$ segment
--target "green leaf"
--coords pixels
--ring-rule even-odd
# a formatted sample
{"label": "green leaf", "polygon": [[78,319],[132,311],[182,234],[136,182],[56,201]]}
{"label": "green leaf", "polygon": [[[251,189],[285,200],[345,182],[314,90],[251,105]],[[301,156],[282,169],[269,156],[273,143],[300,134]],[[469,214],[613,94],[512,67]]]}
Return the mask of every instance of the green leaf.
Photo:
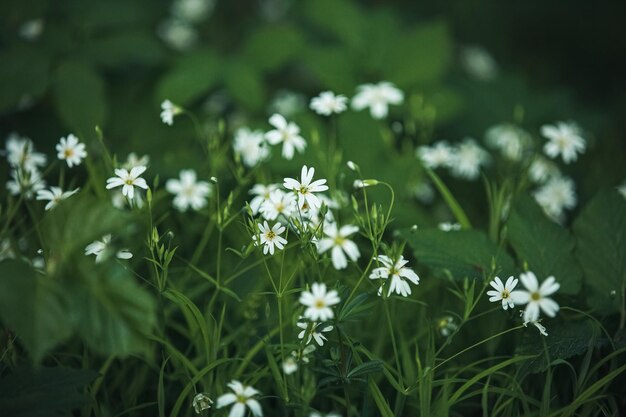
{"label": "green leaf", "polygon": [[492,265],[496,267],[493,272],[507,276],[514,273],[515,269],[514,263],[511,257],[487,238],[483,232],[476,230],[465,230],[450,232],[430,229],[413,231],[409,229],[399,231],[399,235],[404,238],[413,250],[418,262],[433,268],[448,270],[454,278],[461,279],[466,277],[473,278],[481,278],[488,275],[492,272]]}
{"label": "green leaf", "polygon": [[314,77],[318,80],[320,87],[330,89],[338,93],[351,93],[355,87],[357,78],[353,60],[344,48],[329,46],[307,48],[303,53],[302,58],[307,69],[312,72]]}
{"label": "green leaf", "polygon": [[76,318],[78,332],[91,349],[104,354],[124,356],[137,353],[149,353],[151,345],[150,338],[156,323],[156,307],[152,295],[136,284],[125,268],[116,263],[107,263],[93,267],[92,262],[81,262],[76,276],[69,278],[66,287],[72,301],[72,310]]}
{"label": "green leaf", "polygon": [[184,106],[190,105],[196,100],[205,95],[219,82],[221,62],[218,56],[212,50],[203,50],[192,54],[188,54],[180,58],[175,67],[164,76],[159,82],[156,89],[156,97],[159,102],[168,99],[177,104]]}
{"label": "green leaf", "polygon": [[154,36],[150,32],[139,30],[128,30],[126,31],[115,31],[93,40],[86,45],[83,53],[87,59],[97,65],[107,68],[115,68],[126,69],[131,65],[155,65],[165,58],[165,51]]}
{"label": "green leaf", "polygon": [[261,28],[255,31],[243,48],[242,54],[246,62],[260,70],[273,70],[283,65],[298,54],[304,45],[304,38],[298,29],[291,25],[273,25]]}
{"label": "green leaf", "polygon": [[547,218],[540,207],[529,197],[525,197],[516,203],[511,213],[508,223],[508,239],[520,259],[528,263],[529,269],[536,273],[541,280],[549,276],[554,276],[561,286],[560,291],[566,294],[576,294],[580,290],[582,282],[582,271],[573,254],[575,240],[565,229]]}
{"label": "green leaf", "polygon": [[374,360],[375,361],[370,361],[362,363],[363,364],[358,365],[348,372],[347,376],[349,379],[354,378],[358,378],[369,375],[375,373],[381,372],[383,368],[382,362]]}
{"label": "green leaf", "polygon": [[626,200],[614,190],[608,190],[599,192],[584,209],[573,225],[577,246],[576,253],[585,274],[585,284],[591,289],[588,293],[588,304],[604,313],[613,313],[619,311],[624,300],[624,289],[626,285]]}
{"label": "green leaf", "polygon": [[17,108],[22,100],[28,97],[35,99],[39,98],[47,89],[49,82],[49,73],[50,59],[40,49],[20,48],[16,48],[0,52],[0,85],[0,113]]}
{"label": "green leaf", "polygon": [[70,415],[70,411],[89,403],[91,398],[78,390],[93,381],[97,376],[96,372],[89,370],[83,370],[60,367],[34,369],[22,367],[0,380],[0,409],[4,415],[15,417],[41,417],[65,415]]}
{"label": "green leaf", "polygon": [[45,353],[70,336],[72,329],[66,307],[66,296],[57,282],[35,272],[29,264],[15,260],[6,260],[0,263],[0,316],[2,320],[9,328],[13,329],[33,358],[35,362],[39,362],[43,357]]}
{"label": "green leaf", "polygon": [[104,81],[94,69],[83,63],[76,61],[65,61],[56,70],[53,81],[53,90],[56,107],[59,116],[66,126],[80,136],[90,136],[96,126],[103,126],[107,112],[107,105]]}
{"label": "green leaf", "polygon": [[264,85],[259,73],[249,66],[241,62],[236,61],[230,64],[226,72],[224,81],[231,95],[241,104],[252,110],[258,110],[262,109],[266,101],[266,93]]}
{"label": "green leaf", "polygon": [[[533,355],[535,357],[520,365],[523,372],[535,373],[541,372],[548,368],[551,362],[560,359],[565,359],[586,352],[588,348],[599,346],[607,340],[598,337],[599,329],[589,320],[583,321],[562,323],[547,329],[548,335],[547,337],[540,335],[532,325],[525,331],[521,341],[516,350],[516,354],[521,355]],[[549,359],[545,356],[547,351]]]}
{"label": "green leaf", "polygon": [[360,8],[355,2],[347,0],[313,0],[306,3],[305,10],[306,16],[311,23],[328,34],[333,36],[351,46],[357,46],[362,45],[363,41],[362,35],[365,31],[367,23]]}

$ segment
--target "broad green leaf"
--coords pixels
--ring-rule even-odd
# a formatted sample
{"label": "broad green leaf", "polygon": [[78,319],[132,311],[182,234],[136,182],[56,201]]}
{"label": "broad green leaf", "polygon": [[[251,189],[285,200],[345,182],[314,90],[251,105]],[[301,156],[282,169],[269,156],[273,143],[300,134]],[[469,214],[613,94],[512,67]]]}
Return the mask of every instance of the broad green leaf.
{"label": "broad green leaf", "polygon": [[196,100],[205,95],[219,82],[220,76],[220,69],[223,64],[215,53],[210,50],[203,50],[194,53],[186,55],[180,58],[173,69],[164,75],[159,82],[156,88],[156,97],[159,102],[168,99],[177,104],[184,106],[190,105]]}
{"label": "broad green leaf", "polygon": [[230,64],[224,75],[225,77],[224,82],[231,95],[242,105],[253,110],[258,110],[262,109],[266,101],[266,94],[264,85],[262,80],[260,74],[250,67],[242,62],[237,61]]}
{"label": "broad green leaf", "polygon": [[576,294],[580,290],[582,281],[582,271],[573,253],[575,242],[573,237],[561,226],[547,218],[541,209],[529,196],[518,201],[514,206],[507,224],[510,243],[521,260],[527,262],[529,269],[535,273],[542,280],[549,276],[554,276],[561,286],[560,291],[566,294]]}
{"label": "broad green leaf", "polygon": [[81,391],[84,386],[90,383],[97,377],[97,373],[93,371],[60,367],[35,369],[22,367],[17,369],[0,380],[0,409],[4,415],[15,417],[31,417],[58,416],[71,415],[70,411],[89,403],[91,399]]}
{"label": "broad green leaf", "polygon": [[304,45],[304,40],[302,35],[295,26],[288,25],[273,25],[261,28],[255,31],[244,46],[242,53],[245,61],[259,70],[272,70],[277,68],[284,64],[298,54]]}
{"label": "broad green leaf", "polygon": [[47,55],[42,52],[41,49],[19,48],[13,48],[0,52],[0,86],[0,113],[11,110],[17,109],[23,100],[37,100],[46,90],[49,83],[49,71],[50,61]]}
{"label": "broad green leaf", "polygon": [[103,126],[107,112],[107,105],[104,82],[98,73],[91,67],[81,62],[75,61],[65,61],[55,71],[53,82],[53,90],[56,107],[59,116],[66,126],[78,135],[84,137],[90,135],[94,130],[95,126]]}
{"label": "broad green leaf", "polygon": [[375,373],[381,372],[383,368],[383,362],[375,360],[373,361],[368,361],[356,366],[348,372],[347,378],[359,378]]}
{"label": "broad green leaf", "polygon": [[353,47],[362,45],[363,40],[362,35],[366,29],[366,22],[362,12],[357,3],[349,0],[310,0],[306,3],[305,10],[306,16],[310,22],[320,29]]}
{"label": "broad green leaf", "polygon": [[67,311],[67,300],[65,294],[57,282],[35,272],[30,265],[20,261],[12,260],[6,260],[0,263],[0,317],[5,324],[16,333],[32,356],[35,362],[39,362],[47,351],[51,349],[71,335],[72,331],[69,315]]}
{"label": "broad green leaf", "polygon": [[85,342],[95,351],[105,354],[123,356],[139,353],[148,353],[151,346],[150,338],[156,323],[156,306],[152,295],[136,284],[131,275],[118,263],[106,263],[95,267],[89,262],[81,262],[75,276],[67,278],[65,286],[72,301],[72,308],[76,319],[78,332]]}
{"label": "broad green leaf", "polygon": [[345,49],[331,46],[313,47],[304,50],[302,58],[307,70],[312,72],[314,77],[317,78],[320,88],[326,89],[330,89],[338,93],[345,93],[350,94],[355,88],[357,79],[353,61]]}
{"label": "broad green leaf", "polygon": [[138,30],[128,30],[126,31],[116,31],[95,39],[86,44],[83,53],[85,57],[96,65],[108,68],[118,68],[123,69],[130,65],[154,65],[160,62],[165,56],[165,52],[163,48],[152,34],[146,31]]}
{"label": "broad green leaf", "polygon": [[488,275],[492,272],[492,265],[494,273],[507,276],[515,272],[515,264],[509,255],[487,238],[483,232],[476,230],[467,230],[448,232],[433,229],[412,231],[413,230],[400,230],[399,235],[404,238],[413,250],[418,262],[433,268],[448,270],[454,278],[461,279],[466,277],[473,278],[481,278]]}
{"label": "broad green leaf", "polygon": [[598,337],[599,329],[588,320],[575,322],[565,322],[551,327],[549,323],[544,323],[547,327],[548,336],[542,336],[533,325],[529,325],[525,331],[521,341],[516,350],[516,354],[521,355],[535,355],[535,357],[520,365],[523,372],[535,373],[544,371],[549,365],[548,359],[545,354],[546,349],[550,362],[559,359],[565,359],[586,352],[589,347],[595,347],[605,342],[607,340]]}
{"label": "broad green leaf", "polygon": [[604,313],[611,313],[619,311],[626,284],[626,200],[615,191],[606,190],[599,192],[584,209],[573,225],[577,244],[576,253],[585,274],[585,284],[591,289],[588,293],[588,304]]}

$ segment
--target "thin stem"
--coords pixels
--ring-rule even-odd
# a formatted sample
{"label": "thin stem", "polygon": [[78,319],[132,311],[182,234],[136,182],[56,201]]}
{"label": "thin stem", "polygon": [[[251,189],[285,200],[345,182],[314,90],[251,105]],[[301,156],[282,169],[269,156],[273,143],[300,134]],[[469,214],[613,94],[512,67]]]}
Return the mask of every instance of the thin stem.
{"label": "thin stem", "polygon": [[393,328],[393,324],[391,320],[391,316],[389,310],[388,301],[387,297],[383,297],[383,302],[385,313],[387,323],[391,339],[394,356],[396,364],[396,368],[401,385],[404,387],[404,384],[399,360],[399,356],[395,337],[395,333]]}

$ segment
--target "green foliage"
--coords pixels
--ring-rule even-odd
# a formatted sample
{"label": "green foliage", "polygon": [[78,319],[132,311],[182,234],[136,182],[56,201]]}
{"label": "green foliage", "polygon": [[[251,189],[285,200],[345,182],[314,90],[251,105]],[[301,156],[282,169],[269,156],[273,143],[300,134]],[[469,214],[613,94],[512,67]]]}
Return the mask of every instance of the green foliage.
{"label": "green foliage", "polygon": [[577,243],[576,254],[585,273],[585,282],[590,290],[587,296],[588,303],[593,307],[603,313],[610,313],[619,311],[624,309],[626,293],[626,200],[616,192],[606,190],[598,193],[584,209],[574,224],[574,231]]}
{"label": "green foliage", "polygon": [[534,272],[541,281],[549,276],[554,276],[561,286],[559,290],[566,294],[577,294],[581,288],[582,280],[582,272],[573,252],[575,244],[574,239],[567,230],[547,218],[540,207],[529,197],[525,197],[516,202],[513,208],[507,224],[507,237],[521,261],[527,263],[528,269]]}
{"label": "green foliage", "polygon": [[0,62],[4,63],[0,67],[0,112],[5,112],[13,109],[19,106],[21,100],[30,96],[30,100],[38,100],[47,88],[49,83],[49,76],[50,58],[45,52],[34,48],[30,48],[23,46],[17,46],[11,49],[5,49],[0,52]]}

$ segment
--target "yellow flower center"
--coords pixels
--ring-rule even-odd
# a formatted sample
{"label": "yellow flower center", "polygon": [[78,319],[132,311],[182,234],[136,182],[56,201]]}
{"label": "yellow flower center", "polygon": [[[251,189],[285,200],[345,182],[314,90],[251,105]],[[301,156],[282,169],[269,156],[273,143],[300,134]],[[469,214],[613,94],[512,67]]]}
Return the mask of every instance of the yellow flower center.
{"label": "yellow flower center", "polygon": [[301,194],[307,194],[308,192],[308,187],[304,186],[301,186],[299,190],[297,191]]}
{"label": "yellow flower center", "polygon": [[338,236],[334,238],[334,241],[335,245],[340,246],[344,243],[345,239],[343,237],[339,236]]}
{"label": "yellow flower center", "polygon": [[73,149],[69,148],[67,148],[64,150],[64,154],[65,158],[69,158],[73,156],[74,154],[74,153]]}
{"label": "yellow flower center", "polygon": [[124,181],[126,182],[125,183],[128,185],[133,185],[133,181],[132,179],[128,179]]}
{"label": "yellow flower center", "polygon": [[247,399],[248,398],[242,395],[237,395],[237,402],[244,404],[246,403]]}
{"label": "yellow flower center", "polygon": [[537,301],[540,300],[541,296],[538,292],[535,292],[531,293],[531,298],[533,301]]}
{"label": "yellow flower center", "polygon": [[273,240],[276,236],[276,234],[271,230],[266,233],[266,238],[269,240]]}
{"label": "yellow flower center", "polygon": [[326,305],[323,299],[317,299],[314,304],[316,308],[322,308],[326,307]]}
{"label": "yellow flower center", "polygon": [[502,299],[506,299],[510,297],[510,293],[507,289],[503,290],[501,295],[502,297]]}

